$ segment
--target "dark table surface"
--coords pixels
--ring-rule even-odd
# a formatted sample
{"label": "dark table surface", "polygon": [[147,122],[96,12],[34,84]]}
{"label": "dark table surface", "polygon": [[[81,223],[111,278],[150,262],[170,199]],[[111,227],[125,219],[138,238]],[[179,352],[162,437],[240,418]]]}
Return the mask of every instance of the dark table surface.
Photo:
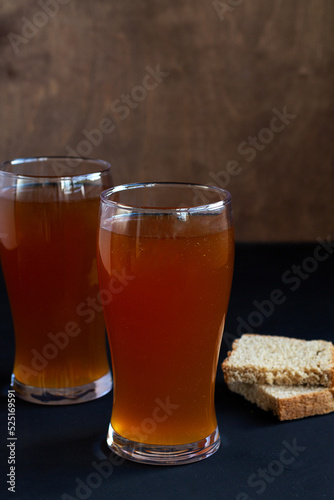
{"label": "dark table surface", "polygon": [[[216,386],[216,408],[222,443],[218,452],[206,460],[188,465],[165,467],[142,465],[116,458],[107,448],[105,441],[112,405],[112,392],[98,400],[84,404],[62,407],[49,407],[32,404],[16,399],[15,494],[8,491],[9,455],[11,450],[7,447],[7,399],[14,352],[14,340],[9,306],[2,276],[0,276],[0,364],[1,400],[0,422],[1,444],[0,497],[20,499],[176,499],[180,498],[243,500],[252,499],[317,500],[334,498],[334,413],[292,421],[280,422],[270,413],[264,412],[237,395],[230,393],[225,386],[220,365],[231,345],[232,340],[246,331],[308,339],[333,340],[334,313],[334,249],[325,239],[311,244],[237,244],[235,273],[225,334],[221,349]],[[272,299],[280,296],[280,303],[274,303]]]}

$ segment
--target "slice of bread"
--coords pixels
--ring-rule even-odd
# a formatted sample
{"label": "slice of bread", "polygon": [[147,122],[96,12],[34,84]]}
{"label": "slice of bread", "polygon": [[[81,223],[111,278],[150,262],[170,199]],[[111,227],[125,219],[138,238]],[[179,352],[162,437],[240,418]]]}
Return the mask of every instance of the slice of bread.
{"label": "slice of bread", "polygon": [[245,397],[249,401],[255,404],[264,410],[271,410],[281,420],[291,420],[316,415],[329,413],[334,411],[334,389],[329,389],[321,387],[310,387],[296,386],[292,387],[288,386],[282,386],[250,384],[239,382],[232,382],[228,384],[230,390]]}
{"label": "slice of bread", "polygon": [[313,340],[309,341],[278,336],[270,336],[254,334],[244,334],[241,338],[234,341],[228,356],[222,364],[226,383],[239,382],[262,384],[296,386],[300,385],[311,386],[320,386],[334,388],[334,347],[331,342],[320,340]]}

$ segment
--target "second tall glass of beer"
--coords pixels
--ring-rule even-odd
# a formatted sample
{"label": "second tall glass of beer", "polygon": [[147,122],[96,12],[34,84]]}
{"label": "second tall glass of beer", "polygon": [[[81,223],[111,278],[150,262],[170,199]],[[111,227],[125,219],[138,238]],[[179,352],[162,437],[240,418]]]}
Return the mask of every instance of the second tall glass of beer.
{"label": "second tall glass of beer", "polygon": [[111,351],[114,381],[113,406],[107,441],[110,448],[120,455],[131,460],[154,464],[182,464],[200,460],[209,456],[218,449],[220,442],[214,404],[214,388],[219,352],[231,288],[234,254],[234,236],[230,194],[226,191],[215,187],[178,183],[152,183],[117,186],[101,194],[100,223],[98,239],[98,266],[100,289]]}

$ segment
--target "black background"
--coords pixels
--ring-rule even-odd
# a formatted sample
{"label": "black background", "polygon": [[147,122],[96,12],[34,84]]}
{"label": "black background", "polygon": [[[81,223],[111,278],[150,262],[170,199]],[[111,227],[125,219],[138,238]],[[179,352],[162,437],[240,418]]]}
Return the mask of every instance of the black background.
{"label": "black background", "polygon": [[[317,500],[334,498],[334,414],[283,422],[227,390],[220,366],[234,338],[246,331],[239,326],[243,322],[249,323],[249,331],[308,339],[333,340],[334,308],[333,278],[334,274],[334,250],[329,248],[318,253],[325,259],[321,261],[314,258],[314,252],[320,242],[311,244],[237,244],[235,270],[230,305],[217,373],[216,394],[216,408],[222,443],[217,453],[204,461],[188,465],[170,467],[148,466],[118,459],[109,452],[105,442],[112,405],[112,393],[96,401],[72,406],[46,407],[28,403],[16,398],[16,493],[8,492],[6,483],[9,470],[7,440],[7,398],[14,353],[14,340],[9,305],[2,276],[0,276],[0,309],[1,455],[0,492],[2,498],[37,499],[176,499],[181,498],[243,500],[253,499]],[[268,302],[274,290],[280,290],[281,303],[270,306]],[[266,315],[260,312],[254,300],[266,307]]]}

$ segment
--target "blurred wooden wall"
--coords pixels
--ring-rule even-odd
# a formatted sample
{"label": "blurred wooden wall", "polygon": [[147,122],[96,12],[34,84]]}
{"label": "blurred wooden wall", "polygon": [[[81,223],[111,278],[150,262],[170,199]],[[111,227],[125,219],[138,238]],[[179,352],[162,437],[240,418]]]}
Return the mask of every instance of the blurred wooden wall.
{"label": "blurred wooden wall", "polygon": [[78,154],[106,159],[113,163],[116,183],[156,180],[179,180],[220,185],[232,191],[237,239],[245,241],[302,241],[327,237],[333,230],[334,188],[334,2],[329,0],[49,0],[2,0],[0,4],[1,129],[0,140],[0,160],[37,155]]}

